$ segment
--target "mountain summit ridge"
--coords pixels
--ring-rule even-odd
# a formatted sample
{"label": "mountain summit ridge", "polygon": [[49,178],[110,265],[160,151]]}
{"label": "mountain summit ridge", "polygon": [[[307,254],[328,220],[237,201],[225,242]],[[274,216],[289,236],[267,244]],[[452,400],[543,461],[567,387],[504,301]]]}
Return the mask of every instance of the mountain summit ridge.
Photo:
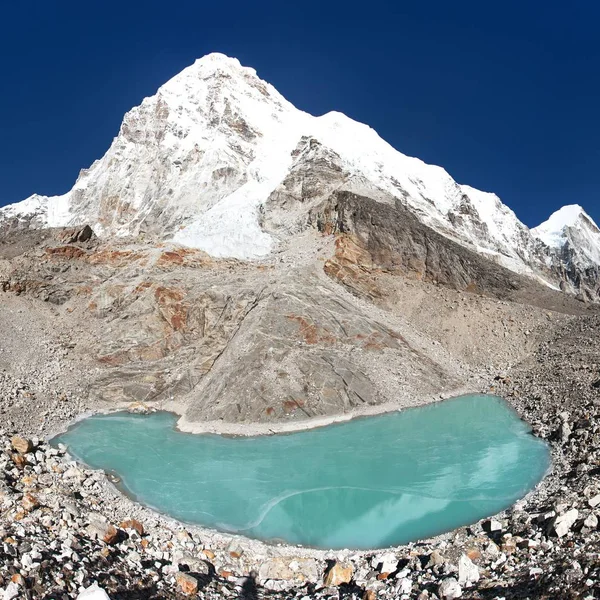
{"label": "mountain summit ridge", "polygon": [[[347,189],[388,203],[399,202],[412,211],[421,222],[457,242],[518,273],[533,277],[550,286],[578,292],[575,270],[597,269],[600,262],[600,238],[592,235],[565,237],[562,244],[548,244],[541,226],[530,231],[496,195],[457,183],[444,169],[398,152],[371,128],[336,111],[315,117],[294,107],[273,86],[259,78],[255,70],[224,54],[212,53],[197,60],[128,112],[106,155],[82,171],[70,193],[54,197],[34,195],[20,203],[0,209],[0,227],[51,227],[90,224],[99,236],[145,236],[197,248],[217,257],[232,257],[246,260],[267,257],[284,237],[307,226],[307,215],[312,205],[322,200],[322,190]],[[285,184],[292,172],[304,173],[294,185],[300,190],[291,195]],[[302,190],[308,177],[314,177],[315,194],[308,199]],[[283,201],[274,212],[274,196]],[[580,241],[586,247],[582,250],[575,246]],[[316,142],[323,149],[313,150]]]}

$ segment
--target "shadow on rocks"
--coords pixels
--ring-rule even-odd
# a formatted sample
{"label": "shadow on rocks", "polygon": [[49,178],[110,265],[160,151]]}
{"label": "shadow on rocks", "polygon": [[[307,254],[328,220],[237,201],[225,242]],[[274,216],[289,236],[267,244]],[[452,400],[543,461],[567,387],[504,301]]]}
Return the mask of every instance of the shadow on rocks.
{"label": "shadow on rocks", "polygon": [[259,595],[258,588],[256,580],[256,572],[251,572],[244,582],[239,596],[240,600],[259,600]]}

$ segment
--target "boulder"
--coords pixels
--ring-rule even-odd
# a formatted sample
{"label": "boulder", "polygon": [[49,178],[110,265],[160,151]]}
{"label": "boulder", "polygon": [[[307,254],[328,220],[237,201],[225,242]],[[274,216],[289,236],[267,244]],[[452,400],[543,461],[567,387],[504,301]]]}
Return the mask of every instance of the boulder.
{"label": "boulder", "polygon": [[463,554],[459,559],[458,568],[458,583],[463,586],[468,586],[479,581],[479,569],[471,560],[467,555]]}
{"label": "boulder", "polygon": [[135,530],[140,536],[144,536],[144,528],[142,524],[138,521],[134,519],[129,519],[120,523],[119,527],[126,530]]}
{"label": "boulder", "polygon": [[22,455],[29,453],[33,450],[33,443],[28,439],[18,436],[14,436],[11,440],[11,444],[13,449],[17,452]]}
{"label": "boulder", "polygon": [[90,523],[87,528],[88,538],[100,540],[107,544],[115,544],[119,539],[119,530],[105,519],[99,515],[92,515],[90,518]]}
{"label": "boulder", "polygon": [[197,594],[198,590],[198,580],[194,577],[188,574],[180,572],[176,576],[176,582],[179,590],[185,595],[191,596]]}
{"label": "boulder", "polygon": [[385,573],[390,574],[396,571],[398,566],[398,559],[396,555],[392,551],[384,554],[375,556],[371,562],[372,567],[379,570],[381,573]]}
{"label": "boulder", "polygon": [[440,584],[438,590],[438,594],[442,600],[453,600],[462,596],[462,589],[456,579],[452,577],[448,577],[443,580]]}
{"label": "boulder", "polygon": [[82,227],[64,229],[55,237],[60,241],[67,244],[80,242],[79,243],[87,242],[94,237],[94,233],[92,229],[88,224]]}
{"label": "boulder", "polygon": [[571,509],[565,513],[556,517],[555,518],[552,526],[554,531],[559,538],[565,536],[569,532],[571,528],[578,519],[579,513],[577,509]]}
{"label": "boulder", "polygon": [[354,570],[353,567],[350,563],[345,563],[335,562],[331,568],[325,573],[324,584],[326,587],[337,586],[348,583],[352,580]]}

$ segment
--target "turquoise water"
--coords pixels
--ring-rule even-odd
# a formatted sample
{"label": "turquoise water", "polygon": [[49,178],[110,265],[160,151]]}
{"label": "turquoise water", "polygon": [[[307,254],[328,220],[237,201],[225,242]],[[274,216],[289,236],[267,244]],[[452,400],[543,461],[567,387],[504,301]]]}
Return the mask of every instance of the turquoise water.
{"label": "turquoise water", "polygon": [[79,422],[52,442],[68,444],[71,454],[92,467],[118,473],[125,492],[143,503],[177,519],[265,540],[280,541],[324,548],[374,548],[395,545],[431,536],[497,513],[527,493],[541,480],[551,463],[547,445],[530,434],[529,428],[501,398],[480,395],[466,396],[423,407],[365,418],[297,433],[247,438],[185,434],[175,431],[177,416],[162,411],[146,417],[124,413],[95,416]]}

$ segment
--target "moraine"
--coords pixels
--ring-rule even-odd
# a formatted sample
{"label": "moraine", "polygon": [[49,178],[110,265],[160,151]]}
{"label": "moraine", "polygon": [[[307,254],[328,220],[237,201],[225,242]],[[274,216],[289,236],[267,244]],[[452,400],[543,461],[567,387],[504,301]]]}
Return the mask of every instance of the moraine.
{"label": "moraine", "polygon": [[154,509],[183,521],[269,541],[278,541],[322,548],[382,548],[432,536],[500,512],[528,493],[541,480],[549,468],[550,456],[547,445],[532,435],[528,427],[502,399],[492,396],[472,395],[413,409],[365,418],[291,434],[254,437],[233,437],[183,434],[175,429],[177,417],[164,411],[145,416],[120,413],[94,416],[79,422],[52,442],[67,444],[72,455],[91,466],[118,473],[125,493]]}

